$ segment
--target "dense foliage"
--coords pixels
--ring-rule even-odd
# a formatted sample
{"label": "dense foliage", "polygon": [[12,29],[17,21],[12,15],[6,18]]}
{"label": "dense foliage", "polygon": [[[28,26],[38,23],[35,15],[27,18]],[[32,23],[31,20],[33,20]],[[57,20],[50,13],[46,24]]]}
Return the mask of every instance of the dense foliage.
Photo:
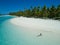
{"label": "dense foliage", "polygon": [[50,8],[48,8],[45,6],[44,5],[41,9],[40,6],[34,7],[31,6],[30,9],[24,9],[24,11],[11,12],[10,11],[9,15],[22,16],[29,17],[42,18],[59,18],[60,16],[60,6],[59,4],[56,8],[53,4]]}

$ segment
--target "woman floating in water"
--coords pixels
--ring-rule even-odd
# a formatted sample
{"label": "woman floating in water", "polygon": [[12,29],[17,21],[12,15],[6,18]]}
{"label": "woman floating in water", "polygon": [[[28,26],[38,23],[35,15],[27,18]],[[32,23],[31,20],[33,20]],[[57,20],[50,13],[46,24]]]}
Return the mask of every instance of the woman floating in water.
{"label": "woman floating in water", "polygon": [[40,33],[37,37],[43,36],[42,35],[42,33]]}

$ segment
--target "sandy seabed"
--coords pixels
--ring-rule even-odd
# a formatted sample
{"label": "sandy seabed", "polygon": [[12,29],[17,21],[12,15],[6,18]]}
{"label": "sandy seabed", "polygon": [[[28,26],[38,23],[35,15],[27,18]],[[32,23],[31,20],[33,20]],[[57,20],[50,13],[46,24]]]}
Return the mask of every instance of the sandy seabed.
{"label": "sandy seabed", "polygon": [[[0,29],[0,33],[1,31],[0,35],[1,39],[0,37],[0,41],[1,43],[0,44],[3,45],[60,45],[60,21],[57,20],[47,19],[34,18],[20,17],[10,18],[9,16],[10,19],[4,21],[1,26]],[[4,16],[3,18],[5,19]],[[3,38],[2,39],[2,37],[3,37]]]}

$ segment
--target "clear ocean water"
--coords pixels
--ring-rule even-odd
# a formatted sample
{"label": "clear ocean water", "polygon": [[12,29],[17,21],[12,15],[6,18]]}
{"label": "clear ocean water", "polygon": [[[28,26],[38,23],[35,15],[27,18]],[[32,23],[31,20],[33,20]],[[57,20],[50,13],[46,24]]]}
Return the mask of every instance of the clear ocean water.
{"label": "clear ocean water", "polygon": [[[10,22],[9,20],[14,18],[16,17],[10,16],[0,16],[0,45],[60,45],[60,33],[48,32],[38,31],[32,30],[34,31],[27,29],[26,29],[23,27],[18,26],[11,23]],[[42,36],[38,37],[36,36],[40,34],[39,33],[42,33]],[[60,24],[60,23],[59,22],[59,24]]]}

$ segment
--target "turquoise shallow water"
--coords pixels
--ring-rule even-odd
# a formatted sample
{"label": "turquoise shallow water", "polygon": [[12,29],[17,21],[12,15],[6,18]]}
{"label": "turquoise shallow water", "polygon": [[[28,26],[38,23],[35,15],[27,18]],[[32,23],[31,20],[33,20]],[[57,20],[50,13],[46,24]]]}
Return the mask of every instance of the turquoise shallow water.
{"label": "turquoise shallow water", "polygon": [[[10,22],[9,20],[15,17],[9,16],[2,16],[4,17],[0,17],[0,45],[60,45],[60,33],[48,32],[39,31],[35,31],[30,29],[26,29],[22,27],[15,25],[11,23]],[[40,32],[44,34],[40,37],[37,37],[37,36]]]}

